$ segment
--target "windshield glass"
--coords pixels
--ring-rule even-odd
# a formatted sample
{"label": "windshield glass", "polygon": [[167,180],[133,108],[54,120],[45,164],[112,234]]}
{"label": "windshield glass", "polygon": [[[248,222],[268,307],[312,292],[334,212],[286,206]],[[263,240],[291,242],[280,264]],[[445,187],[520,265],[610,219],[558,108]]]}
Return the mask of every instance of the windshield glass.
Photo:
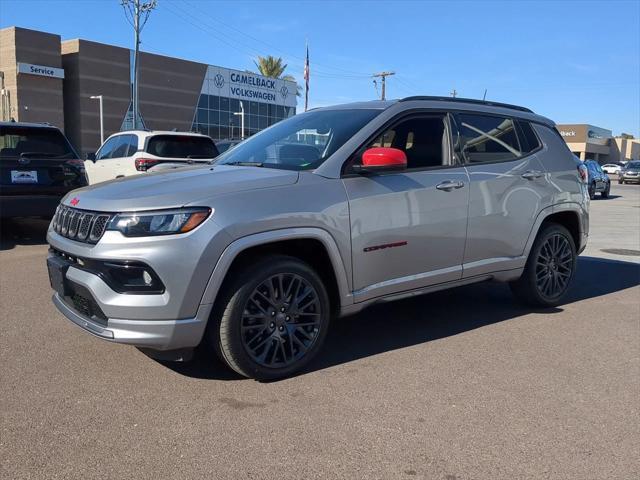
{"label": "windshield glass", "polygon": [[322,110],[303,113],[282,121],[250,138],[224,153],[215,162],[216,164],[237,165],[247,164],[264,167],[294,170],[310,170],[318,167],[358,131],[382,111],[371,109],[346,109],[344,110]]}
{"label": "windshield glass", "polygon": [[72,148],[59,130],[51,128],[25,127],[20,126],[2,126],[0,129],[0,158],[17,158],[21,157],[40,158],[75,158]]}
{"label": "windshield glass", "polygon": [[631,161],[633,162],[629,162],[626,167],[627,169],[631,168],[636,169],[640,169],[640,161]]}

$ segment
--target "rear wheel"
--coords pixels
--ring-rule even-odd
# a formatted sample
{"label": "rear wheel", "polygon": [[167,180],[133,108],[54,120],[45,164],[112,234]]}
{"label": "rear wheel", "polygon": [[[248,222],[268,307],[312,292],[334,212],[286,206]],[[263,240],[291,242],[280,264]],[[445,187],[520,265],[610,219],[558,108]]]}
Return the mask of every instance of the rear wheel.
{"label": "rear wheel", "polygon": [[520,300],[528,304],[535,306],[549,307],[558,305],[566,294],[575,271],[577,257],[575,244],[571,235],[565,227],[552,223],[543,227],[535,241],[528,258],[525,268],[521,277],[510,284],[513,293]]}
{"label": "rear wheel", "polygon": [[237,275],[222,298],[221,315],[217,330],[212,328],[213,341],[220,356],[231,368],[242,375],[260,380],[270,380],[288,376],[302,369],[319,351],[326,335],[330,318],[330,308],[328,294],[320,278],[314,270],[305,263],[293,257],[274,256],[245,269]]}

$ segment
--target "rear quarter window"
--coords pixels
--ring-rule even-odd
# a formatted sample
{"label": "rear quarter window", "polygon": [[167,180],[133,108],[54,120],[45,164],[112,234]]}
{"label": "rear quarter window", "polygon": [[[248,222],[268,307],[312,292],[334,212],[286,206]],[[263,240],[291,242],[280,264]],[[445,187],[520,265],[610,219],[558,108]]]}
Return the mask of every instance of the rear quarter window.
{"label": "rear quarter window", "polygon": [[176,158],[214,158],[218,155],[218,151],[212,139],[208,137],[172,135],[158,135],[149,138],[146,147],[146,152],[159,157]]}

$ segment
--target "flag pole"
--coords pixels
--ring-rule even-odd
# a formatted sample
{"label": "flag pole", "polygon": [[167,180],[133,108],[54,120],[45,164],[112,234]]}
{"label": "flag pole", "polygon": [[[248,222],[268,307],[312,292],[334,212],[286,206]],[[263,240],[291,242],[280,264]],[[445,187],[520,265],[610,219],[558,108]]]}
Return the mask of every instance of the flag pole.
{"label": "flag pole", "polygon": [[306,57],[304,70],[305,88],[305,100],[304,111],[306,112],[308,109],[308,104],[309,82],[310,73],[309,62],[309,57],[308,40],[306,43]]}

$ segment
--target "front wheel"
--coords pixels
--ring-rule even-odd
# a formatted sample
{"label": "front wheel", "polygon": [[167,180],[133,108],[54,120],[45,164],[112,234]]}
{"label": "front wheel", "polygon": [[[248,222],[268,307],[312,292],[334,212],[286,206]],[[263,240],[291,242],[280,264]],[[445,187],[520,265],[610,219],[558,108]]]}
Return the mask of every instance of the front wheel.
{"label": "front wheel", "polygon": [[303,368],[320,350],[328,329],[330,314],[329,297],[321,279],[311,267],[295,257],[273,256],[245,269],[236,276],[222,298],[221,315],[217,329],[212,329],[214,345],[222,359],[234,370],[244,376],[261,380],[270,380],[289,376]]}
{"label": "front wheel", "polygon": [[589,185],[588,189],[588,193],[591,200],[592,200],[595,198],[596,190],[596,186],[595,182],[593,182]]}
{"label": "front wheel", "polygon": [[605,199],[607,199],[608,198],[610,194],[610,190],[611,186],[610,182],[608,182],[605,188],[606,189],[601,192],[601,197]]}
{"label": "front wheel", "polygon": [[625,183],[623,179],[620,178],[618,181],[619,184],[623,184]]}
{"label": "front wheel", "polygon": [[510,284],[511,290],[518,299],[532,306],[551,307],[560,304],[566,294],[575,271],[577,257],[575,243],[569,231],[563,226],[551,223],[543,227],[535,241],[528,258],[525,268],[521,277]]}

